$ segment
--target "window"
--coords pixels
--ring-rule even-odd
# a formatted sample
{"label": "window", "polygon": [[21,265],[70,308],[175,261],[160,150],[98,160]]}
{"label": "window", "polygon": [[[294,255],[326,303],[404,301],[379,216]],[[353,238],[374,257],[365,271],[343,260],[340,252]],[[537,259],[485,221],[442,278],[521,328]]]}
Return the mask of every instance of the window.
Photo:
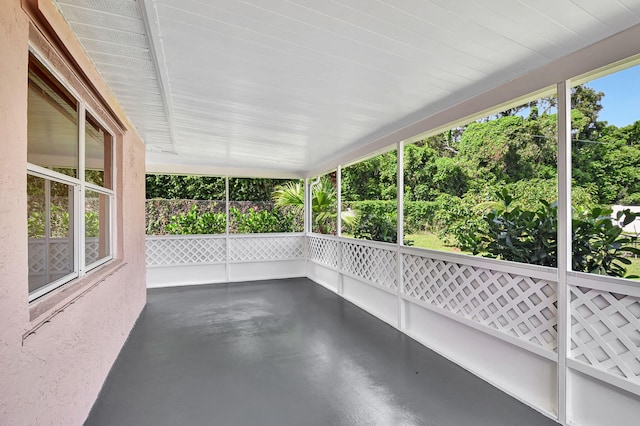
{"label": "window", "polygon": [[30,53],[28,82],[27,209],[29,264],[29,301],[34,300],[113,258],[112,229],[112,210],[114,203],[113,180],[113,136],[87,108],[85,104],[70,92],[34,55]]}

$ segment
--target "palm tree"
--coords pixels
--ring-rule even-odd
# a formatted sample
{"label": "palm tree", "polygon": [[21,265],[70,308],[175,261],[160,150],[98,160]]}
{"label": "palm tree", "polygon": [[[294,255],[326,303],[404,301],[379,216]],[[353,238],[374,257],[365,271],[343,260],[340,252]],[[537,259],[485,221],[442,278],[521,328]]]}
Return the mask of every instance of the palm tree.
{"label": "palm tree", "polygon": [[[329,179],[323,176],[317,184],[312,187],[312,198],[311,202],[312,212],[313,229],[320,233],[334,233],[335,229],[337,214],[337,200],[335,188]],[[272,195],[272,197],[277,207],[289,207],[300,213],[304,211],[304,185],[300,182],[291,181],[276,187]],[[352,225],[355,221],[358,212],[351,210],[341,212],[342,221],[347,225]]]}

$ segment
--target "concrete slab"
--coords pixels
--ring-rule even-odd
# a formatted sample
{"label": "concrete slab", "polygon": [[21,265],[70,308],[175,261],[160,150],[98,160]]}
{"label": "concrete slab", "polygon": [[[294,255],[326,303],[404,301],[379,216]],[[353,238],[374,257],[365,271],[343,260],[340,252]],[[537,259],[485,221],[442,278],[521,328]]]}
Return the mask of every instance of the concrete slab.
{"label": "concrete slab", "polygon": [[322,287],[305,278],[291,279],[149,290],[147,305],[114,366],[86,423],[92,425],[422,425],[525,426],[557,424]]}

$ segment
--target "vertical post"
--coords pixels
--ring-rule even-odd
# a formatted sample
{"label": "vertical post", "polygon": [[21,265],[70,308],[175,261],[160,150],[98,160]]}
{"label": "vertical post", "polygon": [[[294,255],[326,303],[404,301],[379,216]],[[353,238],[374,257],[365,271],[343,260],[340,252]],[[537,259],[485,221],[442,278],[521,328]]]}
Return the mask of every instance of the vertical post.
{"label": "vertical post", "polygon": [[[46,284],[51,283],[51,266],[50,262],[51,242],[51,183],[49,179],[44,179],[44,193],[45,197],[44,210],[45,223],[44,244],[44,259]],[[70,245],[74,242],[69,234],[68,241]],[[74,260],[71,258],[71,267],[74,267]],[[73,223],[69,220],[69,229]],[[73,249],[68,252],[73,253]],[[74,268],[74,273],[78,270]]]}
{"label": "vertical post", "polygon": [[[85,275],[86,263],[85,255],[86,239],[85,219],[86,211],[86,186],[81,184],[80,190],[75,192],[78,196],[77,204],[74,205],[80,207],[73,210],[74,218],[69,217],[69,224],[74,223],[77,235],[73,235],[73,250],[76,261],[75,270],[79,272],[79,276]],[[78,106],[78,168],[77,175],[80,182],[85,183],[86,181],[85,171],[86,167],[86,149],[85,145],[86,127],[86,111],[84,103],[80,102]]]}
{"label": "vertical post", "polygon": [[343,282],[342,265],[342,244],[340,239],[341,235],[342,220],[341,216],[342,210],[341,185],[341,177],[342,167],[338,165],[336,172],[337,210],[337,237],[336,241],[337,247],[337,264],[338,280],[337,293],[341,296],[344,292],[343,290],[344,286]]}
{"label": "vertical post", "polygon": [[558,416],[560,424],[567,425],[570,400],[570,390],[566,363],[570,348],[570,300],[567,279],[568,273],[571,269],[572,250],[571,243],[572,224],[571,207],[571,115],[570,81],[565,81],[558,84],[557,88],[558,102],[558,207],[558,260],[557,311],[558,375]]}
{"label": "vertical post", "polygon": [[229,203],[229,177],[225,175],[225,218],[226,216],[225,231],[226,252],[225,261],[225,269],[226,281],[229,282],[230,280],[230,225],[229,210],[230,212]]}
{"label": "vertical post", "polygon": [[404,330],[406,325],[405,304],[402,298],[403,288],[403,255],[401,250],[403,245],[404,235],[404,145],[402,141],[397,143],[397,252],[396,256],[397,260],[397,291],[398,313],[398,329]]}
{"label": "vertical post", "polygon": [[336,234],[339,238],[341,235],[342,220],[341,215],[342,209],[341,186],[341,170],[342,170],[341,166],[338,166],[336,172],[336,188],[337,198],[336,196],[337,202],[337,229]]}
{"label": "vertical post", "polygon": [[307,235],[310,231],[310,219],[309,221],[310,215],[310,199],[309,195],[310,191],[309,178],[305,178],[304,181],[304,231]]}

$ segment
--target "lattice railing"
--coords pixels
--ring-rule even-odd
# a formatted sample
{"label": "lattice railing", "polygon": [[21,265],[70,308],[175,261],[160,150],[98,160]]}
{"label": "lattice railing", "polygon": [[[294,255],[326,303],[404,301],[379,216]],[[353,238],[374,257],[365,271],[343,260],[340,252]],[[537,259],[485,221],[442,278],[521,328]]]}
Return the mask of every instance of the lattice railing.
{"label": "lattice railing", "polygon": [[338,242],[336,239],[316,236],[310,236],[308,239],[308,259],[333,268],[338,268]]}
{"label": "lattice railing", "polygon": [[46,273],[47,266],[45,263],[45,254],[46,244],[44,240],[40,240],[36,241],[30,240],[28,244],[28,266],[29,274],[32,275],[42,274]]}
{"label": "lattice railing", "polygon": [[230,237],[230,261],[236,262],[249,261],[291,260],[300,259],[304,259],[305,255],[305,237],[301,235],[294,235],[290,236],[282,235],[259,235],[254,236]]}
{"label": "lattice railing", "polygon": [[556,324],[557,311],[556,282],[453,262],[407,254],[403,257],[404,294],[409,297],[439,308],[552,351],[557,349]]}
{"label": "lattice railing", "polygon": [[73,270],[72,257],[72,247],[68,238],[53,238],[49,240],[49,256],[48,263],[49,271],[45,263],[47,246],[46,239],[30,239],[28,245],[28,266],[30,275],[51,274],[66,274]]}
{"label": "lattice railing", "polygon": [[87,238],[85,242],[85,264],[88,265],[95,262],[100,259],[99,248],[99,243],[98,238]]}
{"label": "lattice railing", "polygon": [[161,237],[147,237],[146,244],[146,252],[147,266],[162,266],[196,264],[208,264],[221,263],[226,261],[226,240],[224,236],[165,236]]}
{"label": "lattice railing", "polygon": [[388,249],[374,246],[354,240],[353,242],[343,240],[339,243],[342,245],[342,270],[340,271],[348,274],[393,290],[397,289],[397,254],[395,249]]}
{"label": "lattice railing", "polygon": [[571,357],[577,360],[614,375],[622,377],[636,383],[640,384],[640,297],[583,287],[571,286]]}

